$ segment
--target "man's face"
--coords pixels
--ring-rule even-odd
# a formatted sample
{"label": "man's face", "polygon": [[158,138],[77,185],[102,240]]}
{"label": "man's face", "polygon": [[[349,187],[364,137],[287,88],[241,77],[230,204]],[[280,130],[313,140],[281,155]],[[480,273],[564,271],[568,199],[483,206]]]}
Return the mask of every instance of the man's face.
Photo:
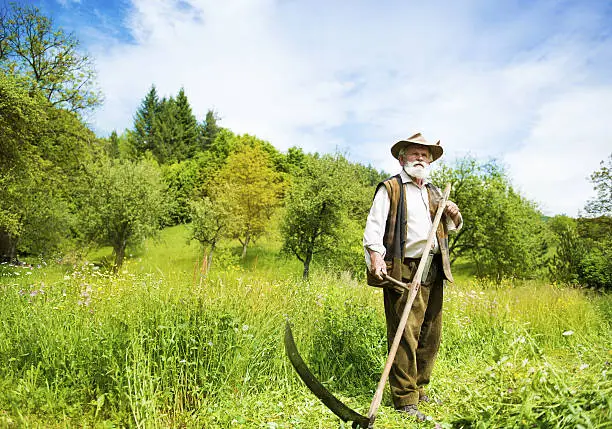
{"label": "man's face", "polygon": [[416,167],[419,166],[424,168],[430,164],[430,155],[429,148],[425,146],[416,144],[411,144],[413,145],[408,146],[404,152],[404,155],[400,157],[399,161],[401,166],[408,164]]}

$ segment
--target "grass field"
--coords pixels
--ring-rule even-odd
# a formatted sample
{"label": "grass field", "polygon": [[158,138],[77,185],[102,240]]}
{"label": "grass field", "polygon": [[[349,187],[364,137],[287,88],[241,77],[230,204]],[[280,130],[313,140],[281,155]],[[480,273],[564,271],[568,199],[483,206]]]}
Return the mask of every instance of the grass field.
{"label": "grass field", "polygon": [[[199,274],[199,247],[188,243],[184,226],[165,229],[160,238],[134,251],[121,271],[114,277],[94,263],[109,255],[108,248],[89,256],[91,262],[74,265],[32,262],[33,267],[0,267],[0,427],[91,428],[137,427],[242,428],[339,428],[342,423],[303,386],[285,355],[282,342],[285,320],[291,321],[300,353],[320,380],[354,410],[366,414],[387,354],[381,292],[342,273],[328,273],[314,266],[310,282],[302,282],[300,262],[278,257],[276,240],[263,240],[249,250],[248,260],[241,264],[232,248],[222,249],[207,279]],[[476,428],[612,428],[612,382],[610,377],[612,356],[612,297],[582,290],[562,288],[540,282],[509,282],[500,286],[478,281],[458,270],[456,283],[446,287],[443,341],[429,391],[444,404],[422,408],[435,419],[413,427]],[[392,428],[411,426],[413,422],[395,413],[385,395],[375,427]]]}

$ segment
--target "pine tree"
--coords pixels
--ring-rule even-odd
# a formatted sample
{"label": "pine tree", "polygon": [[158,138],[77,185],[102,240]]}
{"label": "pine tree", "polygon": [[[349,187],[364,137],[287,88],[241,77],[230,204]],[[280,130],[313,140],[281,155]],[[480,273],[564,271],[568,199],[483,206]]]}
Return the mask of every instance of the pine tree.
{"label": "pine tree", "polygon": [[202,147],[204,150],[208,149],[215,139],[221,129],[217,124],[218,119],[218,115],[212,110],[208,110],[206,116],[205,120],[202,126]]}
{"label": "pine tree", "polygon": [[153,123],[153,145],[152,152],[160,164],[171,163],[177,161],[176,154],[181,151],[180,147],[182,139],[181,130],[176,119],[176,103],[173,97],[168,98],[164,98],[160,101],[158,110]]}
{"label": "pine tree", "polygon": [[198,124],[183,88],[181,88],[175,100],[176,106],[176,116],[177,126],[180,131],[180,141],[175,149],[174,157],[179,161],[186,159],[192,158],[198,149],[198,143],[199,137]]}
{"label": "pine tree", "polygon": [[150,151],[154,151],[154,134],[155,118],[160,108],[160,103],[155,86],[152,84],[150,91],[143,100],[134,118],[134,128],[135,146],[140,154],[148,150]]}

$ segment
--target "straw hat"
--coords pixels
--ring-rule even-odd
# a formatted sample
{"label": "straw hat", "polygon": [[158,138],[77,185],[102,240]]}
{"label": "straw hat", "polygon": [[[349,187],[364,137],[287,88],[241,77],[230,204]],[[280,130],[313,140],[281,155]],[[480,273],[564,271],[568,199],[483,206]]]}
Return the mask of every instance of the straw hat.
{"label": "straw hat", "polygon": [[439,139],[435,144],[427,141],[420,133],[417,133],[412,136],[406,139],[400,140],[393,145],[391,149],[392,156],[399,160],[399,153],[401,149],[411,144],[417,144],[422,145],[428,147],[432,155],[432,162],[436,160],[441,157],[443,153],[443,149],[440,145]]}

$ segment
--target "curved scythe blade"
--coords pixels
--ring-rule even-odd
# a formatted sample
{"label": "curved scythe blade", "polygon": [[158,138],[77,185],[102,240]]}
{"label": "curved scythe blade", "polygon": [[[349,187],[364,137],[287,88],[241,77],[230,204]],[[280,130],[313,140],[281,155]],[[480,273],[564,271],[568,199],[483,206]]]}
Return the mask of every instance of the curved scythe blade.
{"label": "curved scythe blade", "polygon": [[336,415],[345,422],[353,421],[353,427],[357,427],[366,428],[370,427],[370,420],[366,417],[356,412],[344,404],[325,388],[314,376],[301,357],[297,349],[289,323],[287,321],[286,326],[284,340],[286,352],[292,364],[302,380],[311,391],[316,396]]}

